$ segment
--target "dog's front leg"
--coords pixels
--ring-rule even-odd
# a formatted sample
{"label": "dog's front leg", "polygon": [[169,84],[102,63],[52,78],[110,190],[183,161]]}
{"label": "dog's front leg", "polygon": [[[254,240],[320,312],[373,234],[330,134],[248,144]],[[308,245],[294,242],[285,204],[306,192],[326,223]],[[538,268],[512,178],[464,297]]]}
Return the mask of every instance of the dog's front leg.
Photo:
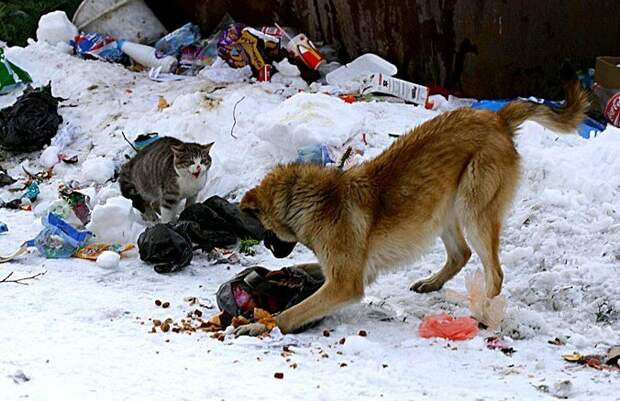
{"label": "dog's front leg", "polygon": [[335,311],[343,306],[357,301],[363,297],[364,291],[364,261],[351,257],[349,261],[327,261],[327,266],[323,262],[323,271],[326,277],[325,283],[318,291],[302,302],[286,310],[276,317],[277,325],[283,333],[291,332],[307,323],[317,320]]}

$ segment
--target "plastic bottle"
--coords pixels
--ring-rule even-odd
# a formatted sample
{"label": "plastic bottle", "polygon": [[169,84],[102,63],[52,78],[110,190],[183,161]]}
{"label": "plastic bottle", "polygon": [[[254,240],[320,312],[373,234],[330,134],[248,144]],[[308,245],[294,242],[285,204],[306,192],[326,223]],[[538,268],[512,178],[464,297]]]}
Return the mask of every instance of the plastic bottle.
{"label": "plastic bottle", "polygon": [[167,56],[163,58],[157,58],[155,52],[157,51],[152,47],[126,41],[121,44],[121,50],[135,61],[144,66],[149,68],[158,67],[162,67],[161,72],[168,73],[172,71],[177,64],[177,59],[172,56]]}

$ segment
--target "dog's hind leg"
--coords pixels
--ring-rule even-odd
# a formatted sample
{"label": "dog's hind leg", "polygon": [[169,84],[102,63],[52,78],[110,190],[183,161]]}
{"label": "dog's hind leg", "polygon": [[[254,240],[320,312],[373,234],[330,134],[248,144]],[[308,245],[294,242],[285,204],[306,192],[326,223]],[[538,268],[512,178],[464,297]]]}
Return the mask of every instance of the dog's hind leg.
{"label": "dog's hind leg", "polygon": [[458,219],[453,214],[449,219],[442,232],[441,237],[447,253],[447,259],[445,264],[441,270],[424,279],[415,282],[409,289],[419,293],[423,293],[440,290],[444,284],[458,273],[465,265],[471,257],[471,251],[466,242]]}
{"label": "dog's hind leg", "polygon": [[519,175],[519,161],[516,152],[512,153],[505,152],[503,157],[499,161],[496,153],[487,152],[478,154],[470,163],[462,178],[457,199],[457,208],[464,224],[469,242],[480,258],[484,267],[486,290],[488,296],[492,298],[498,295],[501,291],[503,280],[503,274],[499,258],[500,235],[503,216],[510,205],[516,189]]}

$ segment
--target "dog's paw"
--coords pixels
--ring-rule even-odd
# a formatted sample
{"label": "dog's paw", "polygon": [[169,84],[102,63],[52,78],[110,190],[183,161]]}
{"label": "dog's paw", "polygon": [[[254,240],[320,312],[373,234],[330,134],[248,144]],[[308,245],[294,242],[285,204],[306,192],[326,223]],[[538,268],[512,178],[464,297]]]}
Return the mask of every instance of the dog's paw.
{"label": "dog's paw", "polygon": [[411,285],[410,290],[419,293],[426,293],[430,292],[437,291],[443,287],[443,283],[438,280],[433,276],[420,280]]}
{"label": "dog's paw", "polygon": [[261,323],[248,323],[250,324],[243,325],[236,328],[232,333],[237,337],[246,335],[256,337],[268,332],[268,327]]}

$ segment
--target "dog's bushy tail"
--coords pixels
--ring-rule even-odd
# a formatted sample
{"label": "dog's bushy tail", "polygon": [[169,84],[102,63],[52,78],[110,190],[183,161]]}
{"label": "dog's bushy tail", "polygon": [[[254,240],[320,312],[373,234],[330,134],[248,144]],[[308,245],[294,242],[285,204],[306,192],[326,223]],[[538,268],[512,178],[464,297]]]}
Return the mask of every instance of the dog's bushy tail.
{"label": "dog's bushy tail", "polygon": [[589,99],[578,80],[572,80],[564,84],[564,89],[566,98],[564,107],[556,109],[543,105],[525,101],[517,101],[509,103],[498,112],[499,116],[509,125],[513,134],[521,124],[527,120],[535,121],[547,128],[559,133],[569,133],[575,130],[584,119],[589,106]]}

